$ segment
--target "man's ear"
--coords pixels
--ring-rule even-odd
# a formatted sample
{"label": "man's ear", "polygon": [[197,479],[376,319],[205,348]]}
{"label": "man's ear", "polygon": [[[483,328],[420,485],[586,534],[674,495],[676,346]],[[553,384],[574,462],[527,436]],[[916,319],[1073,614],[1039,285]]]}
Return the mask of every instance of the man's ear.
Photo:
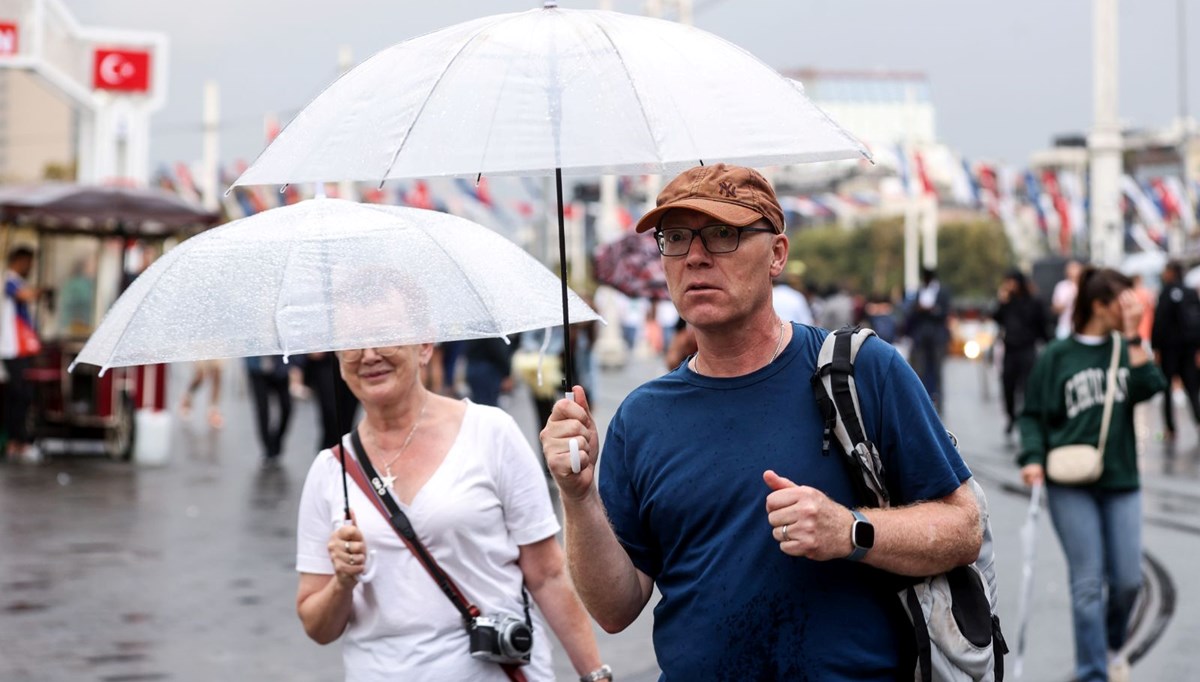
{"label": "man's ear", "polygon": [[782,273],[786,265],[789,253],[789,240],[785,234],[779,234],[774,236],[774,241],[772,245],[772,256],[770,270],[770,274],[772,279],[776,278]]}

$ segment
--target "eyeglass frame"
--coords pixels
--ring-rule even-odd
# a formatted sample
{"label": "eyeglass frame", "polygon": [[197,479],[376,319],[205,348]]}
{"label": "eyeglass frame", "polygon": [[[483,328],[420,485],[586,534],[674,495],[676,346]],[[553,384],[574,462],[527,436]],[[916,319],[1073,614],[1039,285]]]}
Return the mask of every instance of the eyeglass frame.
{"label": "eyeglass frame", "polygon": [[[775,234],[775,228],[756,227],[752,225],[744,226],[736,226],[719,223],[709,224],[699,228],[673,227],[663,228],[660,224],[655,230],[654,236],[660,252],[663,257],[683,257],[687,255],[696,236],[699,235],[703,247],[711,254],[722,254],[735,252],[740,246],[741,237],[744,232],[763,232]],[[727,251],[715,251],[710,248],[704,235],[705,230],[718,227],[731,228],[737,231],[737,239],[733,248]],[[690,234],[686,249],[680,254],[665,254],[664,230],[684,230]]]}

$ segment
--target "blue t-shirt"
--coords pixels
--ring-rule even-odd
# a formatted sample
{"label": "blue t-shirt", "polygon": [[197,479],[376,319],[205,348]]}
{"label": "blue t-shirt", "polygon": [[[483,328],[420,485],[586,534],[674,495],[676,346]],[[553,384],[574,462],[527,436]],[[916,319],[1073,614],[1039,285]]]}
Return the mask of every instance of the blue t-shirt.
{"label": "blue t-shirt", "polygon": [[[683,366],[638,388],[626,398],[612,419],[599,465],[599,489],[615,532],[636,567],[655,580],[662,598],[655,610],[654,645],[664,680],[893,680],[912,676],[899,666],[911,656],[911,630],[893,590],[896,584],[875,568],[845,559],[821,562],[784,555],[773,537],[764,502],[770,491],[761,476],[768,468],[800,485],[813,486],[846,506],[860,506],[837,448],[822,456],[822,426],[810,383],[825,330],[794,323],[794,337],[776,361],[751,374],[734,378],[705,378]],[[891,345],[874,340],[864,344],[857,357],[855,375],[868,436],[880,447],[894,504],[946,497],[971,475],[951,442],[916,376]]]}

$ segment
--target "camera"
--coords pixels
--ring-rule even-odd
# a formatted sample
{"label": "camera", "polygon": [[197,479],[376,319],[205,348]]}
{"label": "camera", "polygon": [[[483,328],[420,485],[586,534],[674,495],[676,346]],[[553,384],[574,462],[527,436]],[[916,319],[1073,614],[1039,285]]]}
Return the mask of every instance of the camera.
{"label": "camera", "polygon": [[510,615],[502,615],[480,616],[473,619],[468,628],[471,656],[477,659],[508,664],[524,664],[529,662],[533,643],[532,627],[524,621]]}

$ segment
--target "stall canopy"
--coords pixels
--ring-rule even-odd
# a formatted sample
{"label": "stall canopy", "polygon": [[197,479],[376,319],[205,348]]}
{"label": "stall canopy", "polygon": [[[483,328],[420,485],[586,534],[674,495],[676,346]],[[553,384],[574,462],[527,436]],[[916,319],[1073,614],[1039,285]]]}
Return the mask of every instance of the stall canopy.
{"label": "stall canopy", "polygon": [[34,226],[41,230],[134,236],[163,236],[211,226],[220,221],[220,216],[174,194],[158,188],[138,188],[114,186],[95,186],[51,182],[0,187],[0,221],[12,224]]}

